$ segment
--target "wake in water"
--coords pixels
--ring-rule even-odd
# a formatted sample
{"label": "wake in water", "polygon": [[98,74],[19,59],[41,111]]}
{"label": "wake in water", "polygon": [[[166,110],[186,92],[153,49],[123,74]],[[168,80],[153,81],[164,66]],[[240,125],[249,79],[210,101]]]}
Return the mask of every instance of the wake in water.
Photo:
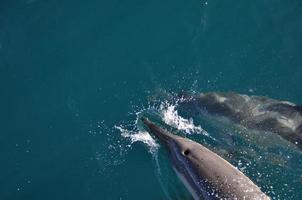
{"label": "wake in water", "polygon": [[120,131],[122,137],[130,139],[130,145],[136,142],[141,142],[147,145],[148,149],[153,155],[157,151],[159,146],[156,142],[147,131],[146,132],[139,119],[143,116],[152,114],[154,115],[166,124],[181,131],[186,134],[201,134],[210,137],[208,133],[200,126],[195,126],[192,118],[186,119],[180,116],[176,108],[178,104],[179,100],[174,103],[169,103],[168,101],[164,101],[159,104],[159,106],[153,105],[154,106],[149,105],[147,108],[143,108],[133,114],[135,114],[135,119],[130,128],[127,128],[127,125],[120,124],[113,127]]}
{"label": "wake in water", "polygon": [[199,126],[194,125],[193,119],[192,118],[188,119],[181,117],[176,109],[178,101],[177,100],[176,104],[170,104],[166,101],[161,104],[159,110],[160,115],[165,123],[179,130],[183,131],[187,134],[203,134],[207,136],[209,136],[209,134],[203,129]]}
{"label": "wake in water", "polygon": [[159,146],[155,141],[150,135],[148,132],[137,129],[138,130],[128,130],[122,125],[115,125],[114,128],[115,128],[121,132],[121,136],[125,138],[129,138],[131,140],[131,144],[135,143],[136,142],[142,142],[148,146],[149,147],[149,151],[152,153],[156,152]]}

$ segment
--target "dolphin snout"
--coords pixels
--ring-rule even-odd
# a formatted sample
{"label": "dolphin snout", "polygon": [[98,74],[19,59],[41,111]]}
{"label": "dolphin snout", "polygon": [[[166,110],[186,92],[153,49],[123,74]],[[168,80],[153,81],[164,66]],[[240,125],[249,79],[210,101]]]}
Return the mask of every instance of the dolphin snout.
{"label": "dolphin snout", "polygon": [[156,138],[160,140],[161,143],[165,144],[170,138],[171,140],[172,135],[163,129],[159,127],[154,123],[152,122],[148,119],[144,117],[141,118],[141,119],[144,124],[148,127],[150,133],[152,133]]}
{"label": "dolphin snout", "polygon": [[146,125],[150,123],[150,121],[145,117],[141,117],[141,121]]}

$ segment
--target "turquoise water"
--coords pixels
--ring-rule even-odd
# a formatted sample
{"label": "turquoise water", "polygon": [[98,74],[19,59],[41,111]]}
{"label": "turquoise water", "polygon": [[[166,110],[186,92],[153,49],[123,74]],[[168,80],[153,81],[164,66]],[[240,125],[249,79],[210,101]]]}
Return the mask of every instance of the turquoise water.
{"label": "turquoise water", "polygon": [[[234,1],[181,1],[177,0],[158,1],[120,1],[116,0],[104,1],[58,1],[28,0],[10,1],[0,1],[0,111],[1,130],[0,135],[0,199],[167,199],[191,199],[170,168],[164,154],[160,148],[159,153],[150,153],[150,147],[140,142],[131,143],[130,138],[121,136],[121,131],[114,127],[124,126],[128,131],[135,126],[136,112],[143,111],[148,114],[148,102],[154,103],[154,99],[165,99],[168,94],[185,90],[200,92],[211,91],[234,91],[247,94],[262,95],[302,104],[302,4],[301,0],[281,1],[276,0]],[[283,154],[289,154],[288,167],[268,167],[271,176],[265,180],[253,175],[255,171],[266,173],[261,163],[256,165],[256,169],[247,168],[247,174],[275,199],[302,199],[301,172],[302,167],[301,154],[289,151]],[[211,136],[216,137],[217,129],[202,121],[197,121]],[[202,142],[198,134],[192,134],[192,138]],[[208,143],[210,147],[215,148],[215,144]]]}

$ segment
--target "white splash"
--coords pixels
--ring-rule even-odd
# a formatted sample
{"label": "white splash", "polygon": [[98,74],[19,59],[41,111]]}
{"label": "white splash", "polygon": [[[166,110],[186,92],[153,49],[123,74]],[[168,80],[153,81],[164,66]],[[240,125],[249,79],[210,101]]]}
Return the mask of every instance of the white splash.
{"label": "white splash", "polygon": [[[138,107],[139,111],[128,113],[136,116],[134,121],[132,123],[128,123],[132,128],[129,129],[129,125],[123,124],[115,125],[114,128],[120,131],[122,137],[130,139],[131,145],[130,143],[129,148],[133,143],[137,142],[141,142],[147,145],[149,152],[154,156],[158,150],[159,145],[156,141],[148,132],[144,130],[144,127],[140,125],[140,121],[141,117],[148,113],[155,113],[168,125],[182,131],[187,134],[202,134],[210,137],[208,133],[203,129],[199,126],[194,125],[193,119],[186,119],[180,116],[176,110],[177,102],[173,104],[166,102],[162,102],[157,106],[148,104],[148,108],[139,108]],[[181,101],[181,99],[178,100]]]}
{"label": "white splash", "polygon": [[173,105],[166,102],[160,105],[160,110],[159,108],[160,113],[162,116],[163,121],[167,124],[173,127],[183,131],[188,134],[192,134],[196,133],[199,134],[203,134],[207,136],[209,136],[209,135],[205,130],[200,127],[202,126],[195,126],[192,118],[188,119],[181,117],[176,109],[177,103]]}
{"label": "white splash", "polygon": [[130,131],[126,129],[121,125],[116,125],[113,127],[117,129],[121,132],[121,136],[127,138],[128,138],[131,140],[131,144],[135,143],[136,142],[142,142],[148,146],[149,150],[152,154],[157,151],[159,146],[156,142],[150,135],[148,132],[144,131],[137,130],[135,131]]}

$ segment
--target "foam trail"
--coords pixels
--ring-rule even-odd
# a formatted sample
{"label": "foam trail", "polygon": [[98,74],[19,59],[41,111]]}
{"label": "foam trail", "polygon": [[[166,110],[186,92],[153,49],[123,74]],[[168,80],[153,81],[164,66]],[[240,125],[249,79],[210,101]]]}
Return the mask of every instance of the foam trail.
{"label": "foam trail", "polygon": [[114,128],[120,131],[122,137],[130,139],[131,143],[130,145],[136,142],[141,142],[147,145],[149,151],[152,155],[156,154],[159,146],[156,142],[147,131],[145,131],[143,127],[139,126],[141,116],[145,113],[157,113],[165,123],[179,130],[183,131],[187,134],[202,134],[209,137],[211,136],[203,129],[199,126],[194,125],[193,119],[186,119],[180,116],[176,108],[178,103],[171,104],[166,101],[160,103],[159,106],[152,106],[149,104],[147,108],[144,108],[136,112],[131,113],[137,115],[131,126],[132,129],[127,128],[123,125],[115,125]]}
{"label": "foam trail", "polygon": [[148,146],[149,150],[152,154],[156,152],[159,146],[156,142],[150,135],[148,132],[144,131],[137,130],[135,131],[130,131],[124,128],[123,126],[119,125],[120,126],[116,125],[115,124],[114,128],[118,129],[123,137],[128,138],[131,140],[131,144],[135,143],[136,142],[142,142]]}
{"label": "foam trail", "polygon": [[177,110],[176,109],[177,103],[173,105],[166,102],[165,102],[160,105],[159,111],[161,115],[164,122],[169,125],[173,127],[183,131],[188,134],[195,134],[193,133],[202,134],[208,136],[210,135],[205,131],[205,130],[200,127],[202,126],[195,126],[193,120],[194,119],[188,119],[190,120],[184,118],[179,115]]}

